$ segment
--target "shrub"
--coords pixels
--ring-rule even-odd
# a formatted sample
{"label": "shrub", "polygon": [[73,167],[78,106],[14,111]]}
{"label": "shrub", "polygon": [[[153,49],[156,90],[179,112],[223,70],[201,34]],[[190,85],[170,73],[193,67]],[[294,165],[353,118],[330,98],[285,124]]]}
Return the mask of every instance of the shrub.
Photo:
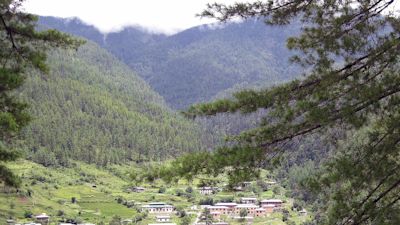
{"label": "shrub", "polygon": [[164,187],[160,187],[158,191],[158,193],[165,193],[166,192],[166,188]]}
{"label": "shrub", "polygon": [[24,214],[24,218],[32,218],[33,217],[33,213],[30,211],[25,211]]}
{"label": "shrub", "polygon": [[189,186],[190,187],[187,187],[185,191],[188,193],[192,193],[193,192],[193,188]]}
{"label": "shrub", "polygon": [[60,217],[65,215],[65,212],[62,210],[58,210],[56,215]]}

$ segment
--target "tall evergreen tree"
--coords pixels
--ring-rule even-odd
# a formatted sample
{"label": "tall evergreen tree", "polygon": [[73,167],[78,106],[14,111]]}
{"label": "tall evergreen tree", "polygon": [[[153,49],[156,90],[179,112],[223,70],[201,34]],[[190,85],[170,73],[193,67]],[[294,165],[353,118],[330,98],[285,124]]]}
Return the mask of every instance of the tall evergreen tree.
{"label": "tall evergreen tree", "polygon": [[[219,149],[213,153],[200,153],[186,158],[197,159],[197,163],[182,166],[182,161],[177,161],[178,174],[203,172],[210,173],[228,172],[234,179],[247,179],[253,175],[257,175],[258,169],[285,150],[287,145],[293,140],[313,134],[329,135],[328,131],[333,129],[352,130],[369,129],[368,133],[361,143],[343,147],[319,177],[309,182],[314,187],[325,193],[322,217],[318,219],[317,224],[399,224],[400,177],[398,172],[400,156],[398,116],[400,112],[400,81],[398,61],[400,45],[400,18],[393,10],[395,0],[389,0],[281,0],[271,0],[252,3],[235,3],[234,5],[210,4],[200,16],[211,17],[224,22],[234,18],[261,18],[271,25],[285,25],[300,19],[303,23],[301,35],[287,39],[287,46],[298,54],[290,59],[308,69],[305,77],[286,84],[258,91],[248,90],[236,93],[233,98],[192,106],[185,114],[190,117],[214,115],[226,112],[236,112],[251,113],[263,108],[268,112],[258,127],[231,138],[233,144]],[[351,137],[344,137],[345,142],[353,141]]]}
{"label": "tall evergreen tree", "polygon": [[23,0],[1,0],[0,3],[0,100],[0,136],[1,140],[0,155],[0,179],[5,185],[16,186],[19,184],[18,178],[4,165],[4,162],[15,160],[18,154],[7,147],[20,130],[23,127],[28,123],[30,118],[26,111],[27,105],[19,100],[13,92],[24,83],[24,73],[28,70],[36,69],[42,72],[47,72],[46,61],[46,50],[51,47],[77,47],[81,42],[55,30],[35,31],[36,25],[37,17],[20,10]]}

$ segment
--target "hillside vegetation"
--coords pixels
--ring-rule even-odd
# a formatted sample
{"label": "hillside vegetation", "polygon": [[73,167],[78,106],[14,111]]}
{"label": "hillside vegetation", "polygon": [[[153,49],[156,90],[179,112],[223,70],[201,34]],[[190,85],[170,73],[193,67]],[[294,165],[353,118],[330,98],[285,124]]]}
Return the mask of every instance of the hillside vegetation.
{"label": "hillside vegetation", "polygon": [[127,67],[106,51],[100,48],[95,44],[90,42],[80,48],[78,52],[61,50],[50,53],[49,62],[51,69],[50,75],[31,74],[27,78],[26,83],[19,94],[30,104],[30,112],[33,117],[31,124],[23,131],[19,147],[24,148],[28,158],[47,166],[56,165],[68,166],[68,159],[74,159],[104,165],[111,163],[120,163],[129,161],[160,160],[175,156],[181,153],[199,150],[206,141],[201,138],[200,131],[192,121],[186,120],[169,109],[165,104],[162,97],[155,93],[146,83]]}

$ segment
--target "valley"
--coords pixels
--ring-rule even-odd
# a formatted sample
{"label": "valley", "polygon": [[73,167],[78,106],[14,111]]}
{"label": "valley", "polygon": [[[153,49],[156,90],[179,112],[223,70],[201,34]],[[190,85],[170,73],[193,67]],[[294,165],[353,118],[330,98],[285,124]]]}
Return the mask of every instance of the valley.
{"label": "valley", "polygon": [[362,0],[358,1],[324,0],[280,0],[207,3],[202,1],[149,1],[1,0],[0,5],[0,225],[400,225],[400,65],[400,15],[395,0]]}

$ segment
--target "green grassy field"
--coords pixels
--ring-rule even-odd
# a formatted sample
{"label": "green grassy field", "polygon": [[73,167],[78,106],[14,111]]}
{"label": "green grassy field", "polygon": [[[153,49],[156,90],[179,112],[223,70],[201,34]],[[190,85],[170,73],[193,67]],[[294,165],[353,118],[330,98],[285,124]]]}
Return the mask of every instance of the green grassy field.
{"label": "green grassy field", "polygon": [[[199,180],[197,179],[191,182],[181,180],[177,184],[169,185],[159,181],[140,184],[146,188],[145,192],[139,193],[126,192],[127,187],[134,186],[131,182],[128,173],[133,166],[115,166],[101,170],[95,166],[77,162],[70,168],[47,168],[28,161],[22,160],[9,165],[22,179],[23,183],[18,192],[14,189],[0,188],[0,224],[5,224],[5,220],[12,218],[20,222],[33,221],[27,215],[34,214],[47,213],[51,218],[52,224],[56,224],[60,221],[67,219],[72,219],[79,222],[89,222],[99,224],[107,224],[115,216],[125,219],[134,219],[142,214],[133,207],[128,208],[123,202],[129,202],[139,208],[141,203],[156,202],[165,202],[173,205],[178,209],[189,211],[189,207],[198,204],[201,199],[213,198],[215,203],[223,199],[232,199],[237,201],[242,197],[255,196],[259,198],[280,198],[287,202],[286,207],[290,213],[289,220],[299,224],[309,218],[298,216],[297,212],[291,211],[291,199],[287,199],[284,195],[284,190],[277,194],[270,190],[263,192],[233,192],[223,191],[211,196],[203,196],[196,190],[189,194],[183,194],[189,185],[194,189]],[[274,224],[285,224],[282,220],[282,213],[273,213],[270,217],[262,218],[256,218],[253,223],[257,225]],[[149,223],[155,223],[155,216],[149,214],[136,224],[145,225]],[[181,224],[181,219],[174,215],[171,220],[177,224]],[[243,223],[235,220],[228,220],[233,225]],[[159,193],[160,187],[165,187],[165,193]],[[225,182],[224,177],[218,177],[221,183]],[[191,215],[194,222],[194,215]]]}

